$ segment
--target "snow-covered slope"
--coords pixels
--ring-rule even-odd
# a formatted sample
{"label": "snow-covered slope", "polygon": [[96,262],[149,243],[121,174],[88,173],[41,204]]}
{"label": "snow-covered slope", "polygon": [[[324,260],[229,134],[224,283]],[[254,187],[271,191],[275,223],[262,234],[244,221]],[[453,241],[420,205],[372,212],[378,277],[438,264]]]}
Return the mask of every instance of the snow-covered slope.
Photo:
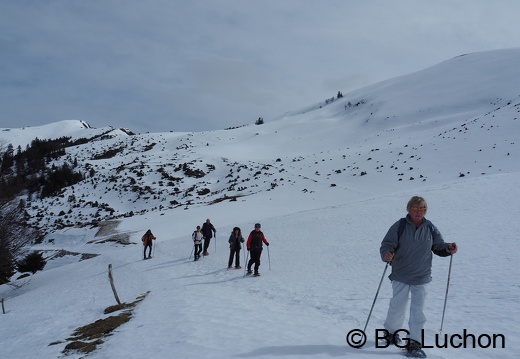
{"label": "snow-covered slope", "polygon": [[80,120],[65,120],[45,125],[20,128],[0,128],[0,144],[4,146],[11,144],[15,150],[19,145],[23,151],[35,138],[41,139],[55,139],[63,137],[70,137],[71,141],[82,139],[92,139],[104,135],[108,138],[127,135],[128,130],[122,129],[115,129],[111,127],[107,127],[98,129],[92,128],[87,122]]}
{"label": "snow-covered slope", "polygon": [[[205,205],[239,196],[246,198],[263,191],[289,187],[294,196],[309,194],[309,186],[318,186],[319,194],[342,203],[346,194],[379,194],[381,190],[400,190],[456,180],[461,175],[472,177],[515,170],[519,153],[516,139],[519,129],[520,96],[515,85],[520,78],[516,64],[520,57],[518,49],[461,56],[425,70],[378,84],[347,94],[342,98],[313,106],[276,120],[257,126],[252,125],[230,130],[195,133],[161,133],[130,136],[123,132],[81,128],[84,123],[72,121],[44,126],[32,135],[26,130],[3,130],[2,133],[23,133],[26,142],[40,134],[67,134],[77,139],[88,133],[89,143],[67,149],[66,160],[70,163],[77,159],[87,180],[64,191],[61,197],[28,203],[29,211],[46,230],[97,220],[112,219],[152,211]],[[45,216],[50,207],[54,209],[51,216]],[[20,142],[22,135],[12,137]],[[63,132],[56,131],[56,127],[64,128]],[[62,211],[68,215],[56,217]]]}
{"label": "snow-covered slope", "polygon": [[[347,346],[344,336],[353,328],[363,328],[384,267],[378,255],[379,244],[389,226],[403,216],[407,199],[418,193],[429,201],[428,218],[438,226],[447,241],[456,241],[461,249],[454,259],[444,334],[462,334],[464,330],[476,335],[504,334],[506,349],[434,348],[426,350],[432,358],[516,358],[520,353],[516,338],[520,335],[517,279],[520,273],[515,263],[518,209],[519,151],[520,71],[520,49],[463,55],[419,72],[354,91],[336,99],[306,107],[259,126],[252,125],[230,130],[195,133],[164,133],[97,137],[84,144],[67,149],[67,155],[57,161],[77,159],[81,170],[93,175],[56,197],[28,202],[26,210],[48,234],[43,244],[34,248],[54,254],[62,248],[70,254],[51,261],[44,271],[15,282],[20,288],[0,287],[7,311],[0,329],[1,353],[7,357],[59,357],[74,329],[108,316],[102,310],[115,303],[107,278],[107,265],[113,263],[116,286],[123,301],[129,302],[149,291],[147,297],[135,307],[133,317],[91,355],[97,358],[139,358],[145,355],[158,358],[261,358],[400,357],[396,348],[375,348],[374,331],[382,326],[390,294],[389,282],[385,280],[369,326],[368,343],[361,351]],[[228,252],[227,239],[232,228],[238,224],[246,235],[254,223],[259,221],[271,245],[262,256],[262,278],[244,278],[242,270],[226,270]],[[436,258],[428,302],[427,344],[435,344],[443,304],[449,259]],[[188,260],[191,249],[190,233],[207,218],[211,218],[218,231],[209,256],[195,263]],[[158,238],[153,260],[142,261],[140,236],[150,227]],[[74,134],[95,129],[80,129],[81,122],[70,122]],[[73,253],[101,254],[81,262]],[[73,227],[97,219],[102,226]],[[125,245],[112,241],[116,236],[134,244]]]}

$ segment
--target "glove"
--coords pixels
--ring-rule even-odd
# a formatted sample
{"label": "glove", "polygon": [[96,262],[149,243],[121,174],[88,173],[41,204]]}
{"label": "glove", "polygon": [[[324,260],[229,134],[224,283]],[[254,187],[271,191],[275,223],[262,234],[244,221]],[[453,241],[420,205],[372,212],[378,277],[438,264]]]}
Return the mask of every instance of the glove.
{"label": "glove", "polygon": [[269,246],[269,243],[266,243],[266,246]]}
{"label": "glove", "polygon": [[455,254],[457,252],[458,248],[456,244],[457,243],[450,243],[448,247],[448,251],[449,250],[451,254]]}
{"label": "glove", "polygon": [[393,260],[394,256],[394,253],[390,252],[386,252],[384,256],[384,261],[390,264]]}
{"label": "glove", "polygon": [[248,246],[247,251],[250,251],[250,248]]}

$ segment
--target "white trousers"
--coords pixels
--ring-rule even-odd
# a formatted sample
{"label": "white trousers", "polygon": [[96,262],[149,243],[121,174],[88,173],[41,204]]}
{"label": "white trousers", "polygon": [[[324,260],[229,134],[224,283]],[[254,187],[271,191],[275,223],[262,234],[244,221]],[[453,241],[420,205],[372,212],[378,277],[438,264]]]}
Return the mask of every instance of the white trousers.
{"label": "white trousers", "polygon": [[385,329],[391,333],[404,329],[403,327],[409,296],[411,293],[410,314],[408,324],[410,333],[409,337],[414,340],[421,342],[422,332],[426,319],[423,310],[427,292],[426,290],[427,284],[419,285],[408,285],[394,280],[392,281],[393,297],[391,298],[387,315],[384,325]]}

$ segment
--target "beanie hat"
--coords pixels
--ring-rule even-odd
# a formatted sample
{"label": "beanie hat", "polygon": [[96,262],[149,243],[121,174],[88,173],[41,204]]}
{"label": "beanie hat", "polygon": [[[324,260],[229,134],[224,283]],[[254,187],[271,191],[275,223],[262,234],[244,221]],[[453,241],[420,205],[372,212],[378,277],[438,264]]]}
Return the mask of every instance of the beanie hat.
{"label": "beanie hat", "polygon": [[256,223],[255,226],[255,228],[260,228],[261,226],[261,224],[260,223]]}

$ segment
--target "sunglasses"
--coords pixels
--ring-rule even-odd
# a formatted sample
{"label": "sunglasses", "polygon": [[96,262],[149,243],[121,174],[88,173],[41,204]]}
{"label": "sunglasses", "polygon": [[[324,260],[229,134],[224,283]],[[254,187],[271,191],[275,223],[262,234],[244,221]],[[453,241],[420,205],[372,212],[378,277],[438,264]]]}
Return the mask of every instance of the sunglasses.
{"label": "sunglasses", "polygon": [[426,212],[426,207],[411,207],[411,211],[416,212]]}

